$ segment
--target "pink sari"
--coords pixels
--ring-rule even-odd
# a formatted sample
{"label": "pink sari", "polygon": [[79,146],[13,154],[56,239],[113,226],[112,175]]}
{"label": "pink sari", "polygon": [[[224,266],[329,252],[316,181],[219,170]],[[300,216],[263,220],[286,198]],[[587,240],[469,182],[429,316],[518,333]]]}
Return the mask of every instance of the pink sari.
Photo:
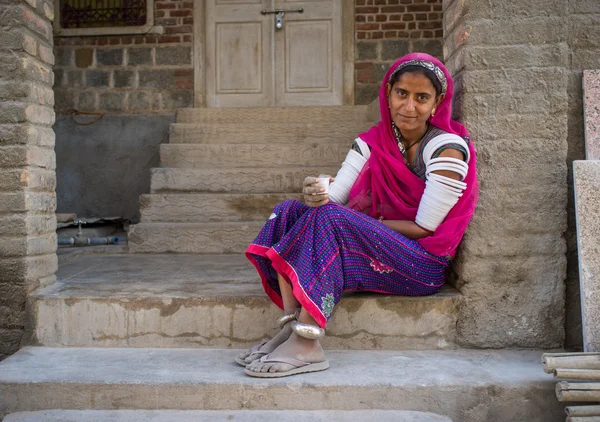
{"label": "pink sari", "polygon": [[[464,126],[451,118],[454,84],[450,75],[444,65],[432,56],[422,53],[413,53],[399,59],[389,69],[383,81],[379,94],[381,121],[359,137],[371,147],[371,155],[351,189],[348,207],[363,212],[375,218],[382,216],[387,219],[415,221],[419,204],[425,188],[425,182],[412,172],[406,165],[392,132],[390,114],[387,100],[386,85],[394,69],[402,63],[413,60],[426,60],[432,62],[444,71],[448,84],[446,96],[437,109],[434,117],[429,120],[431,124],[447,132],[464,137],[470,136]],[[469,170],[465,180],[467,187],[462,196],[441,224],[432,235],[418,240],[419,244],[432,255],[454,257],[456,250],[473,215],[478,198],[478,183],[476,175],[476,154],[473,143],[469,142],[470,153]]]}

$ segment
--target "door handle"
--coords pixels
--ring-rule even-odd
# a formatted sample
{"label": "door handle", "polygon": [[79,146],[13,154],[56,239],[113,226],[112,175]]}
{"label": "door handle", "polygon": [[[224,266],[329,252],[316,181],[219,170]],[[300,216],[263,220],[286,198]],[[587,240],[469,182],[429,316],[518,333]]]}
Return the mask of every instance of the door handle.
{"label": "door handle", "polygon": [[282,9],[266,10],[262,10],[261,13],[263,15],[271,14],[275,14],[275,27],[279,30],[283,28],[283,20],[285,13],[303,13],[303,8],[298,8],[296,9]]}

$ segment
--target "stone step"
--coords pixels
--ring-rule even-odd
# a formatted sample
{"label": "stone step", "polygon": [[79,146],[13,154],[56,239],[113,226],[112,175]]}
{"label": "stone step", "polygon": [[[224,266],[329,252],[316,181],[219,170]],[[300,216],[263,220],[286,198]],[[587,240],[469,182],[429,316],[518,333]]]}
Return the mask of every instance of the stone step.
{"label": "stone step", "polygon": [[[61,347],[208,347],[247,348],[277,333],[275,321],[282,313],[266,295],[256,270],[244,255],[125,255],[88,255],[60,264],[56,284],[37,291],[30,296],[36,315],[36,341],[43,345]],[[424,297],[403,297],[362,292],[345,294],[327,325],[327,336],[323,339],[324,347],[342,349],[442,349],[455,348],[456,324],[461,295],[449,285],[436,295]]]}
{"label": "stone step", "polygon": [[453,422],[450,418],[432,413],[396,410],[375,410],[371,409],[350,411],[340,410],[317,410],[309,411],[287,410],[200,410],[194,411],[176,410],[52,410],[14,413],[7,416],[3,422],[150,422],[195,422],[200,421],[223,422],[254,422],[258,421],[271,422],[299,422],[303,421],[326,422],[371,422],[375,420],[382,422]]}
{"label": "stone step", "polygon": [[264,221],[248,221],[246,222],[216,222],[194,223],[167,223],[163,222],[149,223],[143,222],[132,226],[128,236],[128,244],[130,252],[137,253],[195,253],[218,254],[243,253],[249,244],[256,236],[264,224]]}
{"label": "stone step", "polygon": [[293,122],[270,122],[266,124],[262,122],[231,123],[205,123],[197,124],[175,123],[170,126],[169,143],[204,143],[219,144],[240,143],[253,144],[265,143],[300,144],[305,145],[314,143],[323,144],[338,143],[349,146],[357,136],[370,128],[373,123],[361,121],[355,121],[350,124],[342,125],[336,122],[297,123]]}
{"label": "stone step", "polygon": [[314,107],[266,107],[244,108],[194,108],[178,109],[176,119],[176,123],[191,123],[195,124],[204,123],[261,123],[265,124],[278,123],[331,123],[340,125],[349,124],[354,124],[358,121],[367,121],[367,112],[368,106],[316,106]]}
{"label": "stone step", "polygon": [[153,194],[141,195],[140,200],[141,221],[145,223],[160,222],[176,222],[181,223],[204,222],[233,221],[241,222],[246,221],[265,221],[270,215],[275,205],[287,199],[303,199],[301,194],[282,193],[278,194],[244,194],[191,193],[187,194]]}
{"label": "stone step", "polygon": [[305,167],[276,168],[268,167],[261,167],[238,169],[194,169],[172,168],[151,168],[151,193],[170,193],[210,192],[251,194],[276,193],[296,193],[301,192],[304,179],[308,176],[317,176],[321,174],[328,174],[335,176],[338,170],[338,166],[332,167]]}
{"label": "stone step", "polygon": [[160,144],[160,153],[161,167],[180,168],[195,168],[212,169],[272,167],[328,166],[340,166],[349,151],[351,143],[346,145],[338,144],[312,144],[308,145],[284,144],[170,144]]}
{"label": "stone step", "polygon": [[557,401],[554,391],[556,380],[542,371],[539,351],[486,351],[470,350],[434,351],[327,351],[330,368],[326,371],[271,380],[262,380],[247,376],[232,360],[239,350],[215,349],[147,349],[65,348],[27,347],[0,363],[0,415],[16,412],[50,409],[95,410],[136,409],[207,410],[368,410],[372,409],[421,411],[444,415],[459,422],[564,422],[564,405]]}

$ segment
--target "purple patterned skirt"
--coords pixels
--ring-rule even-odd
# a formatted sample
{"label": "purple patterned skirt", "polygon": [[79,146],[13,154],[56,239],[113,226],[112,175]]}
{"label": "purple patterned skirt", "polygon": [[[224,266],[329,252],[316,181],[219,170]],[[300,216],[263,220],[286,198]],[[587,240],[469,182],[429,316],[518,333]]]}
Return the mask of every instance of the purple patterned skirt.
{"label": "purple patterned skirt", "polygon": [[343,206],[331,203],[314,208],[295,200],[287,200],[277,205],[272,214],[254,241],[247,249],[246,255],[259,272],[266,293],[277,306],[284,308],[276,273],[281,274],[291,285],[296,298],[321,327],[325,326],[332,313],[334,305],[339,302],[344,291],[358,290],[409,296],[431,295],[439,291],[445,280],[445,270],[449,262],[446,258],[433,255],[424,250],[417,241],[409,239],[367,215]]}

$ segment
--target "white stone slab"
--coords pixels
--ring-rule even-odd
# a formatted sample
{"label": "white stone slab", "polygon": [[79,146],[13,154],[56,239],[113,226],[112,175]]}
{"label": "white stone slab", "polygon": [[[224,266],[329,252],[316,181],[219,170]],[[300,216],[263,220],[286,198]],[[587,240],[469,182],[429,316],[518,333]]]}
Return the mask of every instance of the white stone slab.
{"label": "white stone slab", "polygon": [[232,411],[188,411],[166,410],[116,410],[112,411],[76,410],[49,410],[34,412],[22,412],[11,414],[5,418],[3,422],[193,422],[200,421],[223,422],[304,422],[308,421],[315,422],[370,422],[374,421],[383,422],[453,422],[450,418],[430,413],[395,410],[378,410],[346,411],[340,410],[305,411],[291,410],[274,410],[266,411],[254,410]]}
{"label": "white stone slab", "polygon": [[574,161],[574,182],[575,204],[577,231],[579,270],[581,297],[583,341],[585,351],[600,351],[600,160]]}
{"label": "white stone slab", "polygon": [[584,115],[585,135],[586,160],[600,160],[600,70],[585,70],[583,74]]}
{"label": "white stone slab", "polygon": [[564,407],[556,399],[554,391],[556,380],[541,369],[541,353],[537,351],[488,351],[470,350],[434,351],[326,351],[331,367],[326,371],[270,380],[249,377],[232,361],[238,350],[210,349],[145,349],[45,348],[27,347],[0,363],[0,416],[15,412],[53,409],[94,410],[139,409],[204,410],[322,410],[327,409],[364,410],[368,409],[421,411],[445,415],[459,422],[564,422]]}

